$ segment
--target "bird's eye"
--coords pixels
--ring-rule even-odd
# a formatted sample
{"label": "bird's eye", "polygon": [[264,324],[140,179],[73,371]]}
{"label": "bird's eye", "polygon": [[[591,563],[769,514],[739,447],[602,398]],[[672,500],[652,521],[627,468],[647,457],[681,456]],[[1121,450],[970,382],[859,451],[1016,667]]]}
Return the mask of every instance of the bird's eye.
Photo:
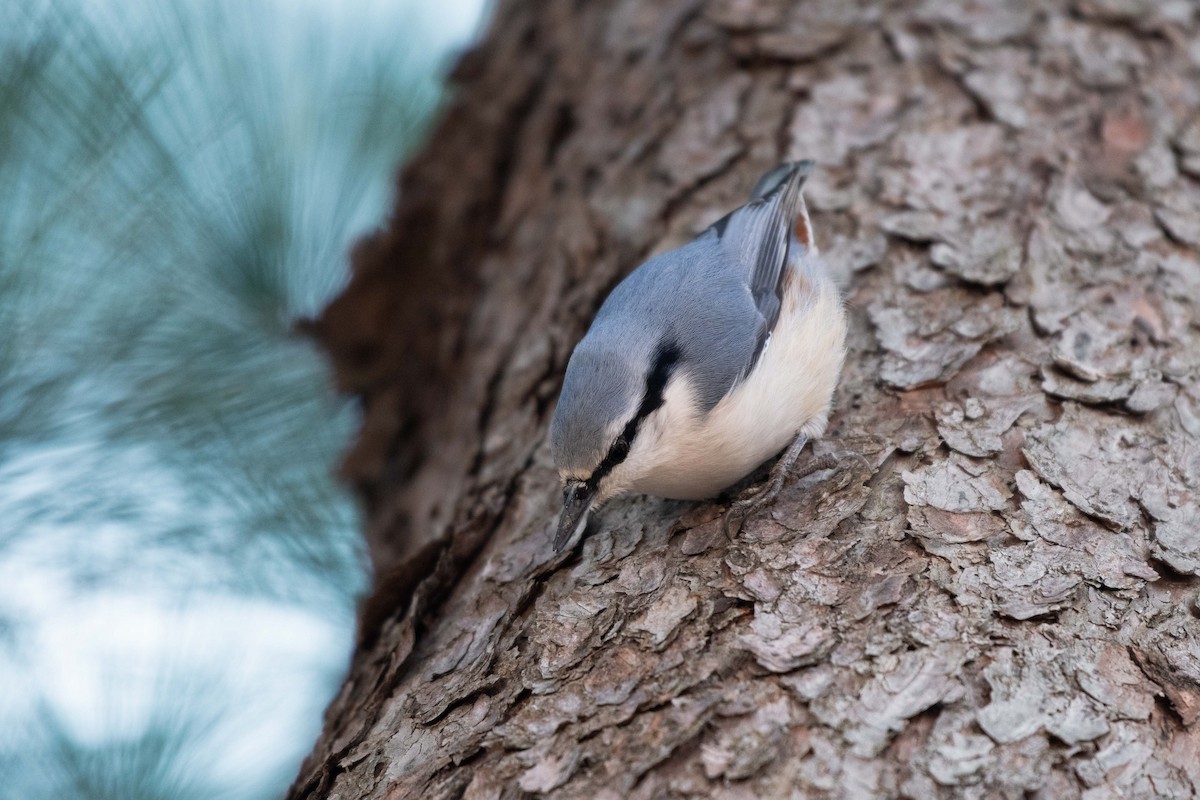
{"label": "bird's eye", "polygon": [[622,460],[628,455],[630,447],[629,442],[623,437],[618,437],[612,446],[611,450],[613,458],[618,461]]}

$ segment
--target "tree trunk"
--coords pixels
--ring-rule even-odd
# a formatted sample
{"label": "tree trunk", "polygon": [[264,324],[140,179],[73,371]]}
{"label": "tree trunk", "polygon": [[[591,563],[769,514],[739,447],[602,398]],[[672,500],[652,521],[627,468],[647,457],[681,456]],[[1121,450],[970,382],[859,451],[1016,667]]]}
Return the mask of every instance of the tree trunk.
{"label": "tree trunk", "polygon": [[[320,739],[292,789],[291,798],[708,797],[1194,797],[1200,788],[1200,22],[1189,0],[911,2],[739,0],[568,3],[563,0],[501,0],[485,42],[456,69],[457,93],[425,152],[406,170],[394,219],[356,252],[353,282],[315,325],[345,390],[363,398],[364,428],[344,467],[365,501],[377,592],[363,607],[361,644]],[[652,252],[679,244],[741,201],[761,172],[786,157],[819,163],[806,192],[819,245],[847,281],[851,346],[828,434],[814,451],[863,454],[793,482],[730,543],[721,532],[722,504],[624,498],[599,512],[596,531],[571,553],[550,548],[561,495],[544,439],[566,359],[608,289]]]}

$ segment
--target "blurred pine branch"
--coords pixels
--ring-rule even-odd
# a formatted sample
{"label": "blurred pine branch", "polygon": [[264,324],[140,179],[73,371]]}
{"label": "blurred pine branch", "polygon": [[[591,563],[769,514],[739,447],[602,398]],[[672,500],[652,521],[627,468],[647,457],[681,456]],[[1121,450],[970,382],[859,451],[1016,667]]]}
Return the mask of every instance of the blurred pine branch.
{"label": "blurred pine branch", "polygon": [[[100,435],[108,448],[150,448],[163,467],[225,508],[241,509],[231,524],[252,548],[257,537],[296,539],[296,557],[323,573],[333,567],[357,575],[352,536],[329,537],[330,526],[347,533],[353,528],[353,511],[327,475],[354,417],[328,394],[324,366],[310,344],[291,335],[292,320],[317,310],[343,280],[346,249],[381,214],[398,158],[416,137],[437,96],[427,53],[411,53],[375,35],[372,47],[336,39],[283,3],[148,4],[133,14],[133,25],[61,0],[36,5],[6,4],[0,27],[8,31],[0,57],[10,78],[0,92],[0,184],[9,188],[0,225],[0,321],[7,332],[0,359],[0,454]],[[205,546],[204,532],[167,528],[171,545]],[[19,535],[21,525],[9,516],[8,535]]]}
{"label": "blurred pine branch", "polygon": [[[297,2],[107,2],[44,0],[0,5],[0,332],[0,578],[11,577],[0,597],[0,625],[5,641],[20,643],[28,615],[16,600],[21,580],[40,570],[66,580],[78,595],[131,584],[184,592],[215,587],[347,610],[364,580],[354,503],[331,479],[334,463],[355,423],[355,410],[331,394],[323,361],[310,343],[292,334],[295,319],[315,312],[341,284],[351,241],[376,224],[389,200],[395,166],[420,135],[438,97],[436,37],[427,36],[431,23],[413,11],[330,14]],[[61,797],[213,797],[212,789],[171,772],[172,742],[194,736],[200,715],[164,716],[133,739],[82,745],[52,712],[41,709],[42,752],[74,789]],[[0,738],[0,770],[21,751],[12,736]],[[163,696],[167,712],[178,693]]]}

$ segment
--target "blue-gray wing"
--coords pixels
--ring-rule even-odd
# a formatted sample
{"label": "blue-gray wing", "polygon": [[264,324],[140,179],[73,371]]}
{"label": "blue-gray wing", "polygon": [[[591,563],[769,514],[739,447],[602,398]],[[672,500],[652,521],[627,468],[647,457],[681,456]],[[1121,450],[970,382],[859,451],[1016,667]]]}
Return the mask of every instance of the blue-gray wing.
{"label": "blue-gray wing", "polygon": [[[742,375],[748,374],[753,368],[766,345],[778,319],[782,304],[783,282],[791,248],[795,240],[798,220],[803,213],[801,190],[814,162],[806,160],[781,164],[765,174],[756,185],[751,201],[720,220],[701,236],[716,235],[722,253],[736,272],[742,276],[762,319],[754,352]],[[805,219],[805,240],[807,245],[807,223]]]}

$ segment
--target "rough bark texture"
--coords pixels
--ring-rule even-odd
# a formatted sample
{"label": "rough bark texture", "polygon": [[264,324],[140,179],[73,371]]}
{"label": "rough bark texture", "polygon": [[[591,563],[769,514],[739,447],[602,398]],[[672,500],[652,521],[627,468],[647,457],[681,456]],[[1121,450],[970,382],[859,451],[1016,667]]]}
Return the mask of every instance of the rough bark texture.
{"label": "rough bark texture", "polygon": [[[365,499],[378,593],[364,609],[362,644],[292,798],[703,797],[1192,797],[1200,793],[1200,25],[1194,2],[1143,0],[921,2],[728,0],[591,3],[500,1],[489,35],[456,71],[457,95],[423,155],[404,174],[400,204],[387,230],[358,250],[353,283],[317,325],[345,389],[363,397],[365,428],[345,467]],[[739,202],[762,170],[785,157],[813,157],[820,165],[807,193],[820,246],[847,277],[852,343],[829,434],[816,451],[851,450],[866,456],[793,483],[731,543],[720,532],[721,505],[627,498],[601,512],[595,533],[571,554],[550,550],[559,492],[543,438],[567,356],[608,289],[651,252],[678,244]]]}

